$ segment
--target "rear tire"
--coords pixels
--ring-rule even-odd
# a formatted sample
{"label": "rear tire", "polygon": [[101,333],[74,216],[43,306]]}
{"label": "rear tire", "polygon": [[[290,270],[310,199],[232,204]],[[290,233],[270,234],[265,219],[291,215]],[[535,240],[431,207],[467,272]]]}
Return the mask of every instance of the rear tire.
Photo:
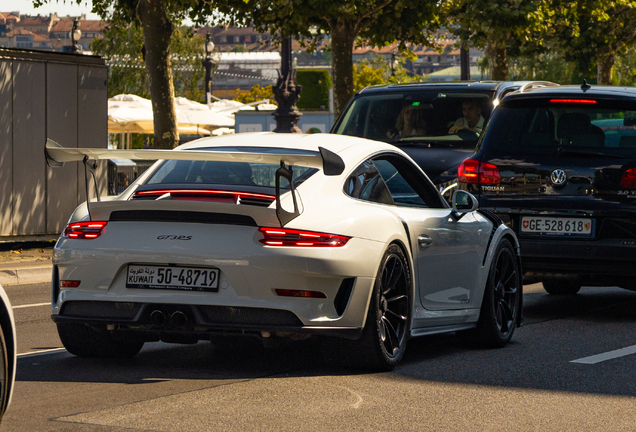
{"label": "rear tire", "polygon": [[576,284],[566,280],[551,279],[549,280],[544,280],[542,283],[545,291],[552,295],[574,295],[578,293],[581,289],[581,285]]}
{"label": "rear tire", "polygon": [[98,331],[84,324],[78,323],[57,323],[58,335],[67,351],[74,355],[82,357],[107,358],[129,358],[134,356],[140,351],[144,344],[144,341],[130,340],[117,340],[112,337],[111,333],[104,331]]}
{"label": "rear tire", "polygon": [[378,271],[362,336],[359,340],[345,342],[349,360],[357,366],[365,369],[387,371],[392,370],[403,357],[410,329],[412,301],[411,291],[411,274],[408,261],[400,247],[396,245],[390,245],[383,256]]}
{"label": "rear tire", "polygon": [[492,348],[500,348],[505,346],[511,339],[518,321],[520,310],[521,277],[516,254],[512,245],[507,239],[502,239],[498,245],[492,262],[482,301],[480,316],[475,329],[466,332],[463,337],[471,342],[483,347]]}

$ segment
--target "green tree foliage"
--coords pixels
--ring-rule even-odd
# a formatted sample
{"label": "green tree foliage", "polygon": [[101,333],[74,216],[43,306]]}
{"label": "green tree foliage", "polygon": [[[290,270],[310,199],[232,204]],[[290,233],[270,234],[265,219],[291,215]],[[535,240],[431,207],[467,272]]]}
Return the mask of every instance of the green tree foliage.
{"label": "green tree foliage", "polygon": [[414,76],[410,76],[404,66],[407,60],[407,56],[403,55],[396,58],[392,72],[390,62],[391,61],[379,56],[371,60],[364,60],[354,64],[354,93],[370,85],[392,84],[427,81],[428,77]]}
{"label": "green tree foliage", "polygon": [[296,82],[302,86],[302,91],[297,106],[300,109],[312,109],[316,110],[323,109],[329,109],[329,90],[332,86],[331,76],[327,70],[320,70],[312,69],[310,70],[298,70],[296,74]]}
{"label": "green tree foliage", "polygon": [[232,24],[244,24],[253,23],[258,30],[270,32],[279,36],[293,36],[315,41],[328,32],[331,36],[331,47],[334,78],[335,108],[338,113],[353,95],[353,64],[351,55],[356,38],[368,39],[372,45],[382,46],[397,40],[402,42],[401,48],[405,50],[407,42],[420,43],[427,43],[431,34],[439,25],[438,9],[440,3],[432,0],[343,0],[339,1],[327,0],[218,0],[214,3],[220,12],[229,16]]}
{"label": "green tree foliage", "polygon": [[242,103],[249,103],[269,99],[271,104],[276,104],[274,99],[274,95],[272,85],[266,86],[261,88],[258,84],[252,87],[250,93],[241,93],[239,89],[236,90],[236,97],[233,98],[233,100],[238,101]]}
{"label": "green tree foliage", "polygon": [[613,82],[613,84],[625,86],[636,86],[636,49],[631,49],[625,53],[617,56],[614,67],[616,82]]}
{"label": "green tree foliage", "polygon": [[[117,26],[125,26],[133,22],[139,22],[143,35],[143,57],[148,71],[150,95],[153,102],[154,136],[155,146],[159,148],[172,148],[178,145],[179,139],[175,106],[171,58],[171,42],[175,24],[179,25],[186,16],[195,24],[203,24],[212,16],[214,4],[208,0],[92,0],[93,12],[99,14],[101,18]],[[36,7],[49,2],[51,0],[32,0]],[[73,0],[79,4],[83,0]]]}
{"label": "green tree foliage", "polygon": [[[90,47],[94,53],[105,58],[109,66],[109,80],[108,93],[109,97],[123,93],[135,94],[142,97],[150,98],[149,76],[142,57],[143,35],[140,27],[134,23],[123,26],[109,24],[104,31],[104,37],[93,41]],[[205,72],[201,64],[204,57],[204,38],[194,34],[190,28],[183,26],[175,29],[172,35],[171,46],[171,62],[175,96],[182,96],[194,100],[201,101],[205,99],[203,84]]]}
{"label": "green tree foliage", "polygon": [[593,78],[596,72],[598,84],[610,84],[612,80],[612,70],[617,55],[625,52],[636,44],[636,3],[632,0],[546,0],[542,7],[547,12],[551,23],[550,28],[554,43],[562,49],[565,59],[576,63],[577,69],[575,79],[578,83],[583,78]]}
{"label": "green tree foliage", "polygon": [[535,50],[542,42],[541,34],[546,30],[546,23],[544,13],[540,6],[540,0],[448,0],[445,4],[445,13],[449,21],[449,28],[454,29],[459,36],[471,46],[484,49],[487,57],[492,79],[499,80],[508,79],[509,57],[511,53],[517,54],[526,50]]}
{"label": "green tree foliage", "polygon": [[576,63],[566,61],[560,51],[536,53],[510,58],[508,79],[513,80],[531,80],[548,81],[563,84],[574,84],[573,78],[576,68]]}

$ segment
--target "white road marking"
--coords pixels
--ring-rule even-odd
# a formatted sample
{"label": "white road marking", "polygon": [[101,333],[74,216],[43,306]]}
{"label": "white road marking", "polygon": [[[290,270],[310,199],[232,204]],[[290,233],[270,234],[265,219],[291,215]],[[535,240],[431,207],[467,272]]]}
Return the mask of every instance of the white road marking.
{"label": "white road marking", "polygon": [[50,306],[51,304],[51,302],[48,302],[44,303],[30,304],[24,305],[12,306],[12,309],[17,309],[31,307],[36,307],[48,305]]}
{"label": "white road marking", "polygon": [[35,356],[46,355],[55,354],[57,353],[64,352],[67,350],[64,348],[56,348],[52,349],[49,349],[24,353],[17,354],[17,357],[20,358],[37,357]]}
{"label": "white road marking", "polygon": [[595,364],[600,362],[617,358],[633,354],[636,354],[636,345],[635,345],[599,354],[570,361],[571,363],[590,364]]}

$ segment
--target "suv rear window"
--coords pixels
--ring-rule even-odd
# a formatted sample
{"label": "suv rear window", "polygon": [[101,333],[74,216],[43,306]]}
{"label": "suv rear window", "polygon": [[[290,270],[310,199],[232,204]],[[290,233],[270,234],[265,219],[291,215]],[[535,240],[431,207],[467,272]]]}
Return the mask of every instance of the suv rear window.
{"label": "suv rear window", "polygon": [[[493,96],[492,92],[462,92],[442,89],[437,91],[410,92],[363,96],[359,97],[348,107],[335,131],[336,134],[349,135],[392,143],[401,142],[414,143],[421,142],[464,146],[474,148],[482,128],[489,118],[492,107],[491,100]],[[473,131],[464,130],[456,133],[449,133],[450,129],[464,118],[463,104],[478,109],[479,126]],[[407,129],[404,123],[406,115],[413,126]]]}
{"label": "suv rear window", "polygon": [[636,107],[615,107],[609,107],[600,101],[591,101],[587,103],[569,103],[529,100],[525,107],[523,100],[517,100],[510,106],[500,106],[495,110],[484,139],[484,146],[511,154],[570,153],[584,155],[628,156],[636,153],[636,111]]}

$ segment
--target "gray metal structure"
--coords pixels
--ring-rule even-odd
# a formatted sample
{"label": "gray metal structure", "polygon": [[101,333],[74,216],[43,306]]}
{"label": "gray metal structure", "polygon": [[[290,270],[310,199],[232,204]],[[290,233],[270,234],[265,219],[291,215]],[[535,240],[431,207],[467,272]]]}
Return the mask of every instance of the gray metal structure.
{"label": "gray metal structure", "polygon": [[[70,164],[61,169],[51,170],[46,164],[42,147],[47,137],[65,143],[69,147],[107,148],[107,68],[101,57],[1,48],[0,53],[0,241],[35,236],[59,234],[63,230],[69,216],[78,204],[86,200],[84,181],[84,168],[82,164]],[[98,170],[98,181],[101,195],[106,195],[106,168],[104,163]]]}

